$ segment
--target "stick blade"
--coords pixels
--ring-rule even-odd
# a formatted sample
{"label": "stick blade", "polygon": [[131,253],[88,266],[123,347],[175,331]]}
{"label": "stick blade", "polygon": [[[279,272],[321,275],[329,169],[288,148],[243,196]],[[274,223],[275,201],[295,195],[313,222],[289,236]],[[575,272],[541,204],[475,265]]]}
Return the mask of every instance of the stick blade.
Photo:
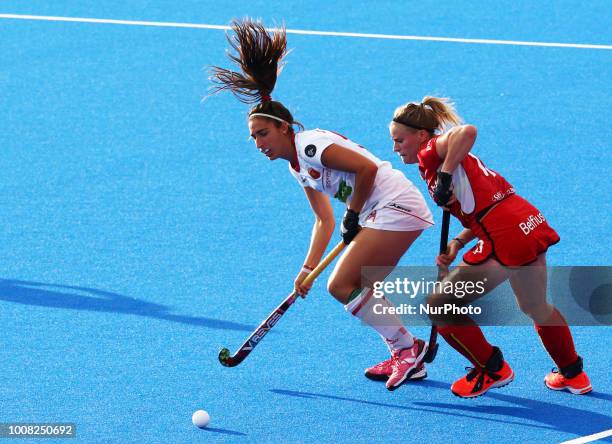
{"label": "stick blade", "polygon": [[228,349],[224,347],[219,352],[218,356],[219,362],[223,365],[227,367],[233,367],[238,364],[231,358],[230,353],[229,349]]}

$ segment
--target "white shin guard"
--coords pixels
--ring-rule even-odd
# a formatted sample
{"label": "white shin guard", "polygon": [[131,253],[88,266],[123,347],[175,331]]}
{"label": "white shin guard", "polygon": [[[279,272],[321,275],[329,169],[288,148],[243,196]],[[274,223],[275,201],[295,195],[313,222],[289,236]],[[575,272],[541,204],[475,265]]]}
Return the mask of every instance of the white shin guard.
{"label": "white shin guard", "polygon": [[[389,314],[389,310],[385,310],[384,307],[394,307],[386,298],[375,298],[371,289],[365,287],[359,295],[345,306],[345,310],[349,312],[377,331],[384,340],[391,352],[402,349],[412,347],[414,343],[414,338],[410,332],[403,326],[402,322],[398,316],[394,314]],[[374,305],[379,305],[381,314],[376,314],[374,311]]]}

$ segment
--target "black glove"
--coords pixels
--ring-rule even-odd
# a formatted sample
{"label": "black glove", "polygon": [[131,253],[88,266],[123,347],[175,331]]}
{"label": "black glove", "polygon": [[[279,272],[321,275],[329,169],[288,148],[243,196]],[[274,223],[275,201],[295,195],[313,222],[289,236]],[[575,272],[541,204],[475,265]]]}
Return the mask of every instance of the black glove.
{"label": "black glove", "polygon": [[348,245],[354,238],[360,230],[359,221],[359,214],[351,209],[347,209],[343,217],[343,220],[341,226],[341,233],[344,243]]}
{"label": "black glove", "polygon": [[434,189],[433,194],[433,198],[437,205],[441,206],[445,206],[451,198],[452,194],[451,186],[452,184],[452,174],[440,171],[437,174],[437,180]]}

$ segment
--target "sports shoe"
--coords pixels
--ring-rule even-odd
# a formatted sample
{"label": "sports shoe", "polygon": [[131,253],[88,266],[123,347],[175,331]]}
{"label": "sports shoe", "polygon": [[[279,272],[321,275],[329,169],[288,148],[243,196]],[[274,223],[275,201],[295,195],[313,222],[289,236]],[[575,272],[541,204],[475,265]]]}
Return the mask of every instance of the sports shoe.
{"label": "sports shoe", "polygon": [[562,390],[566,389],[575,395],[585,394],[593,390],[586,372],[582,371],[577,375],[571,378],[565,377],[558,369],[554,368],[544,379],[545,384],[549,389],[556,390]]}
{"label": "sports shoe", "polygon": [[421,363],[414,373],[409,376],[408,379],[412,381],[425,379],[427,376],[427,371],[424,364],[422,363]]}
{"label": "sports shoe", "polygon": [[412,375],[416,374],[421,366],[423,358],[426,353],[428,348],[427,343],[420,339],[415,339],[414,344],[412,347],[399,350],[393,352],[392,363],[391,365],[392,371],[386,383],[386,386],[388,390],[392,391],[400,387],[406,380],[410,379]]}
{"label": "sports shoe", "polygon": [[392,364],[394,360],[393,355],[392,357],[377,364],[371,367],[365,369],[365,376],[369,379],[379,381],[387,381],[392,372]]}
{"label": "sports shoe", "polygon": [[475,368],[467,367],[468,372],[466,376],[454,382],[451,387],[452,393],[459,397],[466,398],[471,398],[480,396],[492,388],[497,388],[502,387],[508,384],[514,379],[514,375],[513,371],[505,360],[503,360],[503,356],[498,348],[494,346],[494,352],[484,368],[480,367]]}
{"label": "sports shoe", "polygon": [[[392,367],[393,357],[365,370],[365,376],[371,380],[382,381],[387,381],[389,377],[392,373]],[[419,380],[427,378],[427,372],[423,363],[417,369],[415,373],[408,377],[411,380]]]}

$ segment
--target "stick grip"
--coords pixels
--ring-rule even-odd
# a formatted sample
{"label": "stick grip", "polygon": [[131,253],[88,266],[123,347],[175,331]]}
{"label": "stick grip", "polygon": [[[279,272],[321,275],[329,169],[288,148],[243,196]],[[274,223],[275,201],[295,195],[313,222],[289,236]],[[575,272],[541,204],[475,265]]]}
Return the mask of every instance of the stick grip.
{"label": "stick grip", "polygon": [[313,271],[309,273],[307,277],[303,280],[302,285],[307,285],[313,282],[330,263],[340,254],[346,245],[343,241],[337,244],[331,252],[315,267]]}

